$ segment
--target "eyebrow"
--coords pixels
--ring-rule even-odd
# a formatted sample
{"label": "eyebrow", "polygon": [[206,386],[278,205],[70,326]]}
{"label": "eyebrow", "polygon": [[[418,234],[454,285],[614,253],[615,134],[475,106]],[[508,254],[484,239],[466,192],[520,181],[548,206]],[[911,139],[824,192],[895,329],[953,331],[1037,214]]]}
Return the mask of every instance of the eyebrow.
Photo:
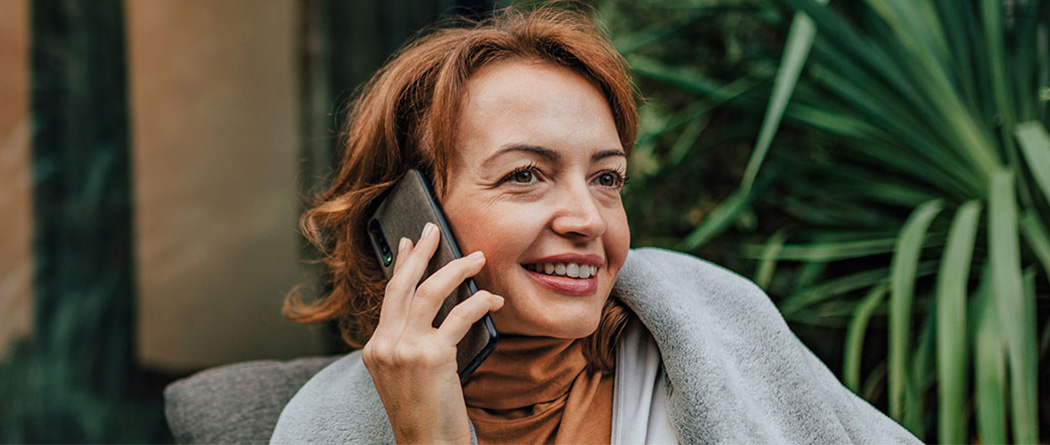
{"label": "eyebrow", "polygon": [[[522,152],[534,155],[550,162],[557,162],[562,156],[555,151],[548,148],[538,146],[519,144],[513,144],[502,147],[495,153],[482,162],[482,167],[487,168],[498,158],[508,153],[518,152]],[[603,150],[591,156],[592,161],[597,161],[614,156],[620,156],[626,158],[626,153],[622,150]]]}

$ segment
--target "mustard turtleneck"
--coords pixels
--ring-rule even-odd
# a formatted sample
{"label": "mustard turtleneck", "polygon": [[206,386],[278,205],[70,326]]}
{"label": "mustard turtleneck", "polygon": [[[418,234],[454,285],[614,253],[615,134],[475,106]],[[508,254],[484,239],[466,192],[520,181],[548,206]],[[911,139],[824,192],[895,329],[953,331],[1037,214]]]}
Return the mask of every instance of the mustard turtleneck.
{"label": "mustard turtleneck", "polygon": [[610,443],[611,430],[613,375],[587,371],[587,361],[582,353],[580,340],[571,340],[535,337],[503,337],[495,350],[478,368],[463,389],[468,412],[480,443],[557,443]]}

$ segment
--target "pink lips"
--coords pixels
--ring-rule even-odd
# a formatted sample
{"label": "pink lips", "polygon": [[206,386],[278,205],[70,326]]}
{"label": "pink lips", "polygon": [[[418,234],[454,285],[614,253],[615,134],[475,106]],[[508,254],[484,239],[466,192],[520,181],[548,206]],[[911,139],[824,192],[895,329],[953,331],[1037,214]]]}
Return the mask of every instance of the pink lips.
{"label": "pink lips", "polygon": [[544,286],[559,293],[582,296],[592,294],[597,291],[597,275],[586,279],[572,278],[564,276],[553,276],[535,272],[525,269],[529,276]]}
{"label": "pink lips", "polygon": [[[585,279],[549,275],[542,273],[534,272],[523,267],[528,275],[545,287],[560,293],[580,296],[592,294],[597,291],[597,274]],[[598,267],[600,273],[605,259],[598,255],[592,255],[568,253],[549,256],[528,261],[522,264],[573,263]]]}

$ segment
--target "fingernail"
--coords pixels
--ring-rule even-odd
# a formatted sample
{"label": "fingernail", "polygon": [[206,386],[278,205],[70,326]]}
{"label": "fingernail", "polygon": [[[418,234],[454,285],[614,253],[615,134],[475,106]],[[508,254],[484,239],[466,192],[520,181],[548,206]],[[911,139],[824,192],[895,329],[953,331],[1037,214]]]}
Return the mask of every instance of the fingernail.
{"label": "fingernail", "polygon": [[479,260],[484,258],[484,255],[482,251],[476,251],[470,254],[469,254],[467,258],[469,258],[473,260]]}
{"label": "fingernail", "polygon": [[398,249],[399,253],[403,251],[407,248],[409,241],[409,239],[405,237],[402,237],[399,242],[399,246]]}
{"label": "fingernail", "polygon": [[429,222],[425,224],[422,234],[422,238],[427,236],[433,231],[435,227],[433,223]]}

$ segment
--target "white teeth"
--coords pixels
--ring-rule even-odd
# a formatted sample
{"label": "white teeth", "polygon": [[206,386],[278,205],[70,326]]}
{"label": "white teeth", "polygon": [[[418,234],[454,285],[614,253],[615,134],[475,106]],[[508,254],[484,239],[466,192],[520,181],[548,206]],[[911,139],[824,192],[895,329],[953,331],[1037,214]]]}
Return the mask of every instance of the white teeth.
{"label": "white teeth", "polygon": [[528,270],[549,275],[566,276],[573,278],[587,279],[597,274],[598,266],[585,265],[576,263],[546,263],[540,264],[536,264],[526,264],[525,266]]}

